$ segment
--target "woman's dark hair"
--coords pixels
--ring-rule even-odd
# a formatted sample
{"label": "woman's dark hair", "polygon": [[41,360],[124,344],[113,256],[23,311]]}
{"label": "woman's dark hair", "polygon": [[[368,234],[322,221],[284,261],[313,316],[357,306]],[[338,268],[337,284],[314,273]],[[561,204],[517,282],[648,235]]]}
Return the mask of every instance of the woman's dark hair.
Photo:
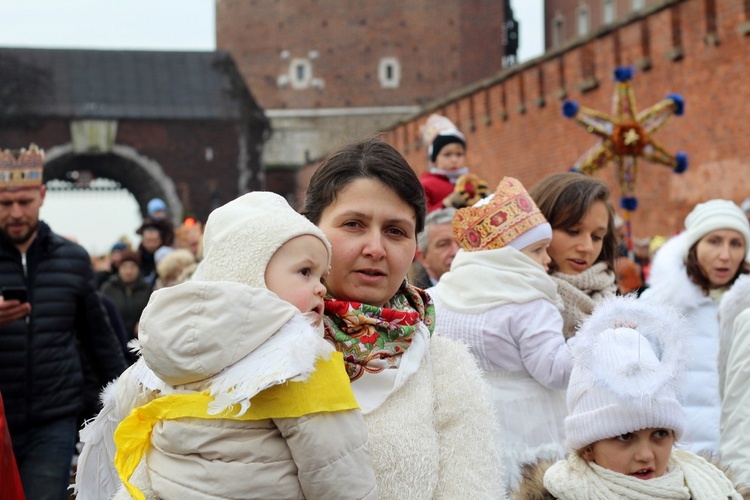
{"label": "woman's dark hair", "polygon": [[[697,255],[697,247],[700,240],[690,248],[686,261],[686,271],[688,276],[692,282],[699,286],[705,295],[708,295],[709,291],[713,288],[710,281],[701,270]],[[729,287],[734,284],[738,277],[743,274],[750,274],[750,264],[744,260],[739,267],[735,275],[726,286]]]}
{"label": "woman's dark hair", "polygon": [[[602,250],[595,262],[605,262],[610,270],[614,271],[614,263],[617,256],[617,244],[614,225],[614,209],[610,201],[610,192],[606,184],[600,180],[575,172],[564,172],[551,175],[541,180],[528,191],[530,195],[550,224],[553,229],[566,230],[580,223],[592,205],[598,201],[604,202],[608,212],[608,220],[607,231],[603,239]],[[550,263],[550,272],[558,271],[557,265],[554,261]]]}
{"label": "woman's dark hair", "polygon": [[389,144],[377,138],[371,138],[345,146],[325,159],[312,176],[307,190],[302,214],[315,224],[319,224],[323,211],[336,200],[339,193],[353,181],[363,178],[380,181],[394,191],[402,200],[413,208],[416,220],[416,235],[422,231],[426,212],[426,204],[424,191],[418,177],[401,154]]}

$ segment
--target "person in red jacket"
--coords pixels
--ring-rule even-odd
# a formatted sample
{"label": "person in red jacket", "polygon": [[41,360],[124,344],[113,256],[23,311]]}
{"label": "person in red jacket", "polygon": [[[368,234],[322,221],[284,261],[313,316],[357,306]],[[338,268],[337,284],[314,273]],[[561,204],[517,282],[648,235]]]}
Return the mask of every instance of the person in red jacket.
{"label": "person in red jacket", "polygon": [[466,138],[449,119],[441,115],[433,114],[428,118],[427,122],[422,128],[422,138],[429,155],[429,169],[421,176],[420,181],[425,191],[428,212],[445,207],[461,208],[472,205],[487,195],[488,185],[475,175],[469,173],[469,169],[466,165]]}
{"label": "person in red jacket", "polygon": [[0,395],[0,492],[2,492],[4,499],[11,500],[24,500],[25,497],[13,450],[9,431],[6,423],[4,407],[1,393]]}

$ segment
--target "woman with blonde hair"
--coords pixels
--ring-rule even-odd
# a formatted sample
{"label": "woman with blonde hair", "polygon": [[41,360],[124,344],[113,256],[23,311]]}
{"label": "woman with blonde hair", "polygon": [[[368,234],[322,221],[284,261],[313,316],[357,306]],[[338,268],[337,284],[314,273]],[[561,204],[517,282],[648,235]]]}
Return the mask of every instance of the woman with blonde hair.
{"label": "woman with blonde hair", "polygon": [[197,266],[197,262],[195,257],[191,251],[182,248],[178,248],[164,256],[157,264],[157,273],[158,277],[154,286],[154,290],[182,283],[188,279]]}

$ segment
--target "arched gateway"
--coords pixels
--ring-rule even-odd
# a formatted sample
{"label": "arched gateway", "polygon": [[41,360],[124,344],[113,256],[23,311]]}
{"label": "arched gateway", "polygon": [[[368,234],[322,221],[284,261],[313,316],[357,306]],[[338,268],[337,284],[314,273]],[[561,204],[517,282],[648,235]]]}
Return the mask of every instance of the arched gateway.
{"label": "arched gateway", "polygon": [[133,194],[141,210],[142,215],[146,216],[146,205],[150,199],[157,197],[165,201],[175,224],[179,224],[179,218],[183,213],[183,205],[174,183],[158,162],[143,155],[130,146],[114,145],[110,154],[75,154],[72,144],[51,147],[46,153],[46,159],[44,167],[44,181],[56,180],[68,180],[71,172],[88,171],[95,177],[111,179]]}

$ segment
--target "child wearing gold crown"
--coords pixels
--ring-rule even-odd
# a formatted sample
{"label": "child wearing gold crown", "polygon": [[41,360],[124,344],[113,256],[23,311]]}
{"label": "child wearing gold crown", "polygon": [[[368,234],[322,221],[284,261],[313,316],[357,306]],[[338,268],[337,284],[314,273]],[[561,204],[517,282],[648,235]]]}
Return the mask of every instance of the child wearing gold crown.
{"label": "child wearing gold crown", "polygon": [[474,174],[470,173],[465,161],[466,157],[466,138],[447,117],[433,113],[421,129],[423,143],[427,149],[429,160],[429,169],[421,176],[420,180],[425,192],[428,213],[438,209],[447,207],[460,208],[474,204],[487,195],[487,183]]}
{"label": "child wearing gold crown", "polygon": [[718,466],[698,455],[678,447],[686,428],[684,412],[677,398],[677,388],[682,385],[690,340],[685,321],[671,308],[654,305],[632,297],[616,297],[600,303],[579,330],[571,347],[574,363],[567,395],[569,415],[565,420],[566,441],[570,456],[553,464],[542,462],[526,466],[521,486],[512,497],[519,499],[538,498],[568,500],[669,499],[702,500],[750,498],[750,489],[739,490]]}
{"label": "child wearing gold crown", "polygon": [[541,457],[556,458],[565,456],[563,422],[566,413],[564,394],[572,366],[563,333],[562,305],[555,283],[546,271],[550,260],[546,250],[551,241],[552,229],[519,181],[506,177],[499,184],[494,194],[474,206],[458,210],[453,221],[453,233],[461,247],[449,270],[428,293],[434,298],[436,310],[436,329],[445,335],[467,342],[492,388],[492,394],[506,474],[506,485],[515,485],[521,464]]}
{"label": "child wearing gold crown", "polygon": [[[154,292],[140,320],[140,359],[104,395],[104,408],[95,421],[80,432],[84,447],[79,460],[76,480],[79,500],[108,498],[123,499],[189,498],[193,499],[240,498],[377,498],[377,491],[365,424],[347,377],[342,355],[323,339],[324,280],[330,265],[331,248],[324,233],[275,194],[253,191],[211,212],[204,235],[204,257],[190,281]],[[112,455],[117,474],[111,471]]]}

